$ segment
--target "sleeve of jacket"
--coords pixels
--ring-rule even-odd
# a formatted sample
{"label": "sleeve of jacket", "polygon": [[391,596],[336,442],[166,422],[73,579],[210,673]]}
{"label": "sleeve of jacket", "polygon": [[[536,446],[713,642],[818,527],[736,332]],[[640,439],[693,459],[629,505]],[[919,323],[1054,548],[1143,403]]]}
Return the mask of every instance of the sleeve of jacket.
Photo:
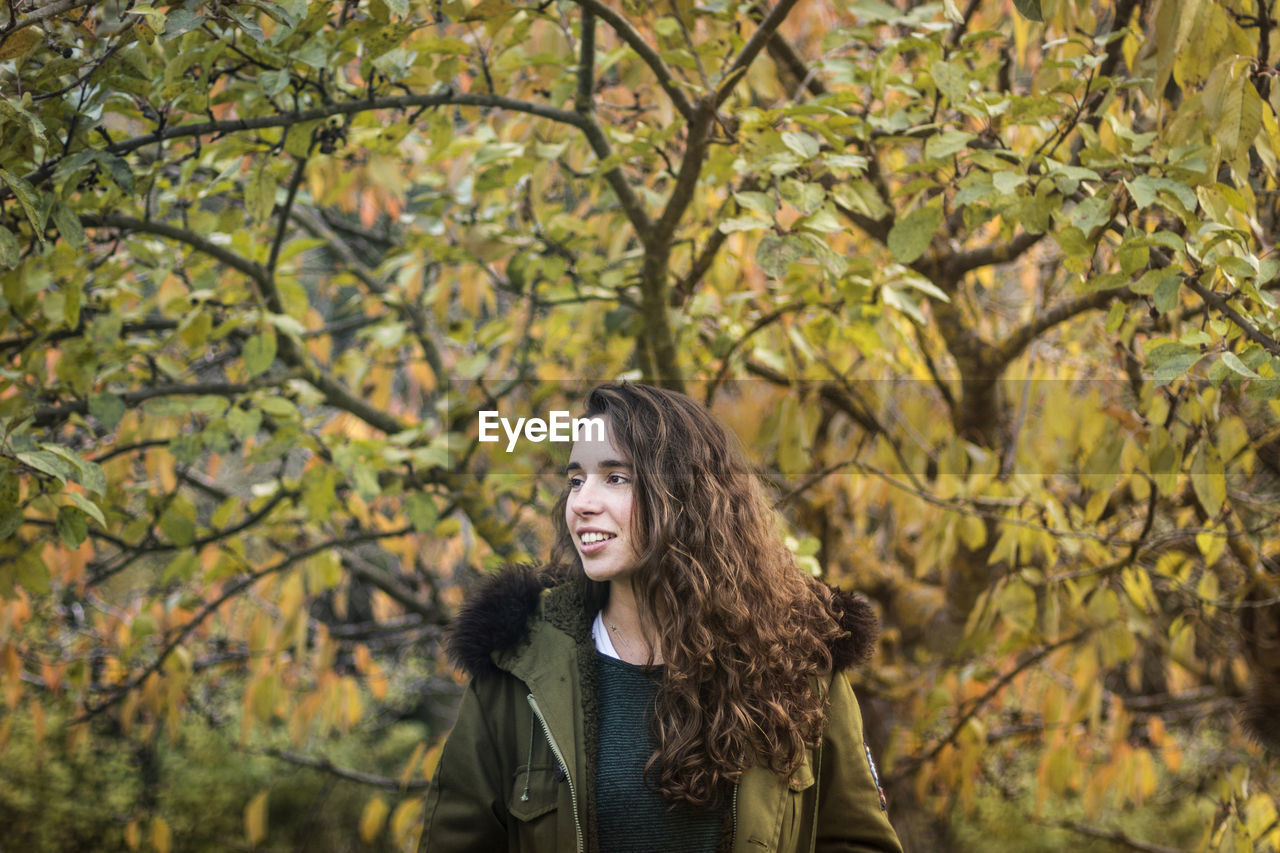
{"label": "sleeve of jacket", "polygon": [[873,774],[871,759],[864,745],[862,718],[856,698],[845,675],[837,672],[831,682],[831,698],[820,758],[816,851],[820,853],[846,853],[850,851],[874,851],[878,853],[902,853],[901,845],[882,804],[880,788]]}
{"label": "sleeve of jacket", "polygon": [[444,745],[426,798],[424,827],[419,848],[420,853],[491,853],[507,848],[507,813],[500,747],[485,709],[487,704],[479,697],[474,679],[463,694],[456,722]]}

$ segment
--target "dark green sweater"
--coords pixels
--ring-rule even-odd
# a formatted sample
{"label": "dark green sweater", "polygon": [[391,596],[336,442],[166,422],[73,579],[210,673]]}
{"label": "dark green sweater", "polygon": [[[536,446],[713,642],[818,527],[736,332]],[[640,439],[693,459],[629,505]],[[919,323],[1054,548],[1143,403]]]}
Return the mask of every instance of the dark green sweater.
{"label": "dark green sweater", "polygon": [[696,809],[685,804],[674,806],[644,783],[644,766],[656,747],[652,732],[652,719],[661,670],[647,674],[643,668],[598,653],[599,738],[596,762],[595,793],[600,850],[612,853],[716,853],[726,812],[724,801],[708,809]]}

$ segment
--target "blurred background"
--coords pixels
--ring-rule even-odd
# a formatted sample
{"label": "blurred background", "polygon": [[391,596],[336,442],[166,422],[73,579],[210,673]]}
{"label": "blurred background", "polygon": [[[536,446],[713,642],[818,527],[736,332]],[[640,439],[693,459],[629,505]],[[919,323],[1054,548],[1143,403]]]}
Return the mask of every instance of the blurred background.
{"label": "blurred background", "polygon": [[577,412],[594,382],[627,378],[677,387],[703,401],[735,429],[771,493],[798,564],[830,583],[866,593],[884,621],[877,657],[853,677],[899,833],[910,851],[1278,850],[1276,749],[1280,747],[1280,259],[1276,258],[1280,41],[1275,0],[744,0],[545,0],[188,0],[172,3],[11,0],[0,12],[0,840],[3,850],[415,850],[422,800],[462,686],[439,641],[469,582],[506,562],[546,560],[565,444],[478,442],[481,409],[513,418]]}

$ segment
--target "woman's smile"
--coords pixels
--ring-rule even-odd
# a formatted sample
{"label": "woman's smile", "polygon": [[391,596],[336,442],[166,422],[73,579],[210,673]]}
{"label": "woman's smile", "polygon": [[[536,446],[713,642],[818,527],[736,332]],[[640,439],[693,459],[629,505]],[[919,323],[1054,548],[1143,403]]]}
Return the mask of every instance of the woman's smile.
{"label": "woman's smile", "polygon": [[565,519],[587,576],[596,581],[625,580],[635,568],[638,558],[632,523],[634,498],[633,485],[634,474],[631,459],[614,444],[611,424],[607,422],[604,440],[582,440],[574,443],[567,470],[569,492],[565,507]]}

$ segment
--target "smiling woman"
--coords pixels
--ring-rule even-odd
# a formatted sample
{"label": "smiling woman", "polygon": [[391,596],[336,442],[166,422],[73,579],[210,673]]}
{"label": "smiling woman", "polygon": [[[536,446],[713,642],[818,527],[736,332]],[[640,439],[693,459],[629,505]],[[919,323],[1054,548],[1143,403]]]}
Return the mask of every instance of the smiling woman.
{"label": "smiling woman", "polygon": [[490,578],[465,606],[452,632],[450,653],[473,676],[428,796],[422,847],[427,851],[697,851],[900,850],[862,735],[859,708],[843,671],[870,656],[878,625],[862,598],[820,584],[796,566],[743,451],[721,423],[685,395],[638,384],[602,385],[588,395],[586,416],[602,418],[606,435],[574,442],[556,522],[558,535],[548,567],[513,567]]}

